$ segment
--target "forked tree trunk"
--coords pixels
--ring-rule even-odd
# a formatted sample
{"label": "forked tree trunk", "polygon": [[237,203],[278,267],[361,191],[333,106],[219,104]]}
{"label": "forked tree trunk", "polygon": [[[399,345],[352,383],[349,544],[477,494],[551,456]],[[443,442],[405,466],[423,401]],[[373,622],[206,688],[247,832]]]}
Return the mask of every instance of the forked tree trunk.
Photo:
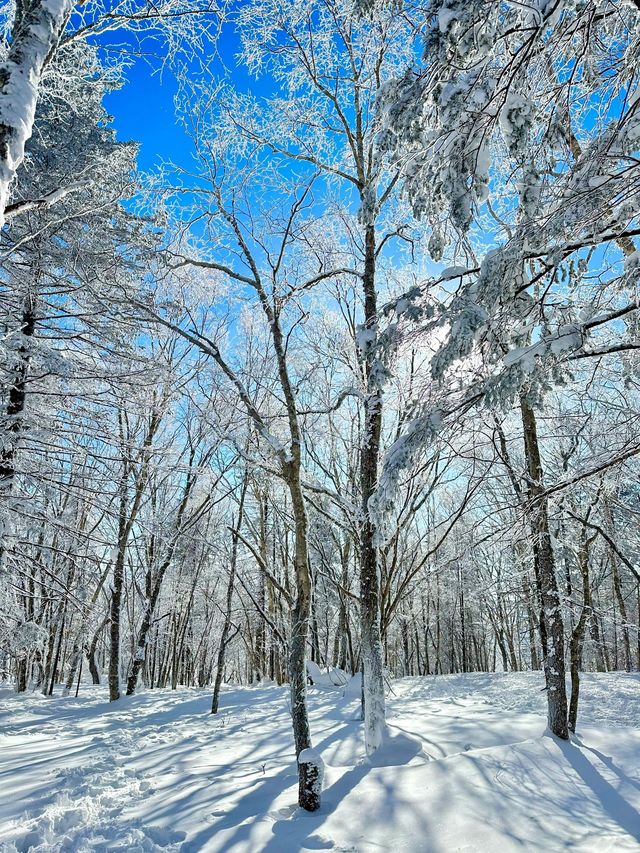
{"label": "forked tree trunk", "polygon": [[[82,662],[85,645],[85,638],[87,630],[87,624],[109,574],[109,568],[108,564],[101,576],[81,618],[80,624],[76,633],[72,651],[70,667],[64,690],[64,696],[69,695],[73,686],[77,670],[82,667]],[[91,667],[91,658],[89,663],[92,679],[94,675],[94,671]],[[101,624],[99,631],[106,625],[106,621]],[[99,676],[97,680],[92,683],[99,683]],[[97,632],[95,641],[97,642],[98,631]],[[95,660],[93,664],[95,669]]]}
{"label": "forked tree trunk", "polygon": [[[127,681],[126,695],[133,695],[136,689],[139,676],[146,659],[147,642],[165,575],[171,564],[179,540],[182,521],[195,480],[193,469],[195,449],[193,447],[189,460],[189,472],[186,480],[182,497],[177,513],[174,534],[165,556],[150,587],[149,594],[142,622],[137,637],[136,647],[131,666],[130,674]],[[150,567],[149,572],[149,581],[151,571]]]}

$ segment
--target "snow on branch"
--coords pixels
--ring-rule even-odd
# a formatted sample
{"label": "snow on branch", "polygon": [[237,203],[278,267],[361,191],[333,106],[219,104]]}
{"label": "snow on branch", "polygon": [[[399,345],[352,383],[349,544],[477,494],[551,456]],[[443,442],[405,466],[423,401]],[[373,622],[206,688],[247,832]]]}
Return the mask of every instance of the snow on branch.
{"label": "snow on branch", "polygon": [[57,44],[73,5],[71,0],[27,0],[20,8],[21,14],[16,13],[10,46],[6,58],[0,65],[0,229],[4,225],[10,185],[24,157],[25,146],[32,133],[41,76],[46,60]]}

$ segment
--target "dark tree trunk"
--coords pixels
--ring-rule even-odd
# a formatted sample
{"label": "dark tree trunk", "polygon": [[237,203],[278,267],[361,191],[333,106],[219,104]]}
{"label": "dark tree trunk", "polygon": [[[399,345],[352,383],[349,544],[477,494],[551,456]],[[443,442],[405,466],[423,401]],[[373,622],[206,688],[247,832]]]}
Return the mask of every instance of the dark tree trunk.
{"label": "dark tree trunk", "polygon": [[311,585],[308,562],[307,529],[308,525],[302,490],[299,479],[299,469],[292,473],[290,486],[295,524],[295,541],[294,564],[296,579],[296,597],[291,616],[291,629],[289,659],[289,670],[291,697],[292,720],[299,775],[299,805],[307,811],[316,811],[320,806],[320,785],[318,785],[318,769],[314,762],[300,761],[300,754],[304,751],[307,756],[312,748],[307,706],[306,645],[309,632],[311,601]]}
{"label": "dark tree trunk", "polygon": [[24,302],[21,320],[21,333],[24,340],[18,348],[16,356],[17,360],[11,382],[9,386],[4,431],[6,436],[0,456],[0,491],[5,494],[10,490],[15,474],[15,465],[19,439],[23,429],[23,418],[26,401],[27,384],[30,367],[30,344],[29,339],[34,336],[36,319],[35,308],[32,298],[28,297]]}
{"label": "dark tree trunk", "polygon": [[137,517],[147,480],[150,451],[155,434],[161,422],[161,412],[155,409],[151,414],[142,446],[132,504],[128,507],[127,484],[131,469],[124,432],[124,423],[122,411],[119,420],[122,461],[122,470],[119,487],[119,500],[117,550],[115,562],[110,612],[110,651],[108,676],[110,701],[119,700],[121,693],[120,677],[121,655],[120,643],[121,627],[121,610],[125,563],[128,543],[132,529]]}
{"label": "dark tree trunk", "polygon": [[27,668],[28,662],[26,652],[25,655],[18,659],[16,669],[16,686],[17,692],[26,692],[28,679],[27,678]]}
{"label": "dark tree trunk", "polygon": [[87,653],[88,664],[93,684],[98,686],[100,683],[100,673],[96,661],[96,652],[98,643],[103,630],[108,623],[110,617],[106,616],[102,621],[96,631],[88,648]]}
{"label": "dark tree trunk", "polygon": [[573,630],[570,642],[570,657],[571,691],[568,720],[569,731],[575,732],[577,723],[580,683],[580,672],[584,637],[587,624],[590,618],[592,609],[591,592],[589,573],[589,546],[592,540],[588,539],[583,529],[581,548],[578,556],[578,560],[582,583],[582,590],[583,598],[581,611],[577,622]]}
{"label": "dark tree trunk", "polygon": [[[366,388],[364,433],[360,451],[360,474],[362,501],[362,522],[360,530],[360,581],[364,720],[366,753],[371,754],[381,745],[385,728],[385,704],[380,612],[380,570],[375,525],[371,513],[370,502],[377,488],[382,420],[382,394],[375,375],[376,357],[375,353],[370,346],[365,353]],[[368,224],[365,229],[365,258],[363,279],[365,328],[374,330],[377,319],[377,298],[375,280],[375,230],[373,224]]]}
{"label": "dark tree trunk", "polygon": [[55,656],[51,668],[49,685],[48,690],[48,695],[52,697],[54,688],[61,652],[66,619],[66,599],[63,610]]}
{"label": "dark tree trunk", "polygon": [[109,696],[110,701],[117,701],[120,697],[120,661],[121,657],[120,642],[120,630],[121,608],[124,579],[124,565],[125,553],[124,544],[119,547],[115,565],[110,610],[110,629],[109,633],[110,645],[110,650],[108,674]]}
{"label": "dark tree trunk", "polygon": [[568,715],[565,676],[564,641],[564,629],[560,596],[558,588],[548,518],[548,500],[545,493],[535,414],[525,395],[521,394],[520,400],[528,478],[529,513],[536,576],[540,591],[542,608],[540,618],[541,638],[544,657],[543,661],[546,683],[549,727],[553,734],[562,739],[568,739]]}

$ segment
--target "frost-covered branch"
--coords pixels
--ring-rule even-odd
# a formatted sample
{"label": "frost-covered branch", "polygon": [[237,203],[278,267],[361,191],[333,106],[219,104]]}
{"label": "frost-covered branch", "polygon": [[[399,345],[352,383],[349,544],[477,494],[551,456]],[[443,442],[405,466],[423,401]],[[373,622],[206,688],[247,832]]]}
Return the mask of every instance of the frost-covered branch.
{"label": "frost-covered branch", "polygon": [[42,72],[48,57],[55,50],[73,5],[72,0],[27,0],[16,6],[16,15],[13,25],[10,46],[6,57],[0,65],[0,230],[4,225],[10,186],[24,157],[26,141],[30,138],[34,122]]}
{"label": "frost-covered branch", "polygon": [[32,211],[46,209],[54,205],[71,194],[79,191],[87,187],[89,183],[88,181],[78,181],[65,186],[51,192],[38,199],[33,199],[23,200],[7,205],[4,214],[6,222],[16,217]]}

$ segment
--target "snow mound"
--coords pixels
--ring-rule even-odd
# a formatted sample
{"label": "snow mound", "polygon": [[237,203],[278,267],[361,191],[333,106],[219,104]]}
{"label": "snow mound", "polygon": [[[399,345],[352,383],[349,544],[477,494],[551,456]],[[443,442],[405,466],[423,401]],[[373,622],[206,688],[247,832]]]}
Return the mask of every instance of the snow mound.
{"label": "snow mound", "polygon": [[306,665],[307,667],[307,674],[315,687],[322,687],[332,689],[344,687],[350,679],[349,675],[339,668],[328,668],[324,673],[315,662],[308,660]]}

